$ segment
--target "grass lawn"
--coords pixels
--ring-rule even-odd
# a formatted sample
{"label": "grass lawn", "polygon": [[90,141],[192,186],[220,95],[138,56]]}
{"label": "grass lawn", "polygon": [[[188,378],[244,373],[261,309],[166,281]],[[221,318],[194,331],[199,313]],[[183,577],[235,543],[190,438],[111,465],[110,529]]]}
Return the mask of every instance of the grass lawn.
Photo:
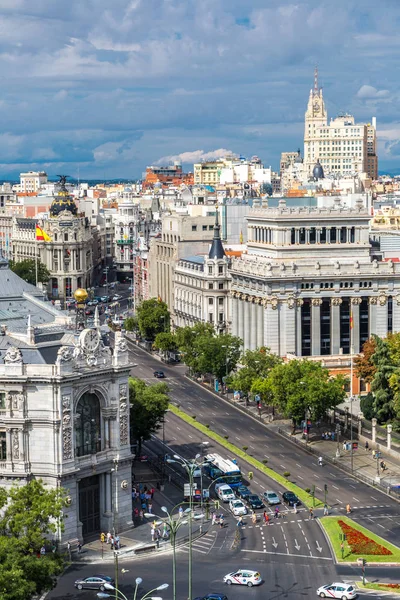
{"label": "grass lawn", "polygon": [[[309,508],[314,508],[323,507],[324,503],[315,496],[314,503],[312,496],[304,490],[267,466],[227,440],[225,438],[213,431],[207,426],[200,423],[194,418],[186,413],[175,405],[169,404],[169,410],[183,420],[191,425],[196,429],[215,441],[224,447],[233,454],[243,459],[248,463],[270,477],[270,478],[279,483],[285,488],[295,493],[302,503]],[[291,477],[296,477],[293,473]]]}
{"label": "grass lawn", "polygon": [[360,589],[370,589],[382,591],[388,591],[392,593],[400,594],[400,588],[396,589],[388,587],[387,585],[383,585],[378,583],[367,583],[364,585],[360,582],[356,582],[357,587]]}
{"label": "grass lawn", "polygon": [[[335,553],[336,558],[338,562],[356,562],[358,558],[362,558],[366,559],[368,569],[368,563],[375,563],[379,562],[390,563],[400,563],[400,549],[369,530],[363,527],[353,520],[347,517],[326,516],[328,517],[322,517],[320,521],[328,536]],[[393,553],[389,555],[377,555],[355,554],[352,553],[347,541],[344,542],[344,558],[342,559],[341,555],[340,540],[339,535],[343,532],[337,521],[341,520],[370,539],[384,547]]]}

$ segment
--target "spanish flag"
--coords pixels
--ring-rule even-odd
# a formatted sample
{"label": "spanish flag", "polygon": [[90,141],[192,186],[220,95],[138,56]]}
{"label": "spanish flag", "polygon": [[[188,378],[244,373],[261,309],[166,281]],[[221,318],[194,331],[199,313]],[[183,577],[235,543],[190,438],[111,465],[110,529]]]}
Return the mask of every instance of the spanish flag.
{"label": "spanish flag", "polygon": [[50,237],[44,231],[40,226],[36,224],[36,241],[41,241],[48,242],[52,241]]}

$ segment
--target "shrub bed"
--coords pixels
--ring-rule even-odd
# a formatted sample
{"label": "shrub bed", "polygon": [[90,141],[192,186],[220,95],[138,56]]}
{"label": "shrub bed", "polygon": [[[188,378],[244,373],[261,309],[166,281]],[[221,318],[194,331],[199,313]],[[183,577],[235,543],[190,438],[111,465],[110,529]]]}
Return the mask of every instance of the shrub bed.
{"label": "shrub bed", "polygon": [[392,552],[387,548],[379,544],[372,539],[363,534],[362,532],[354,528],[340,519],[338,523],[341,529],[346,536],[346,540],[351,549],[352,554],[361,555],[392,555]]}

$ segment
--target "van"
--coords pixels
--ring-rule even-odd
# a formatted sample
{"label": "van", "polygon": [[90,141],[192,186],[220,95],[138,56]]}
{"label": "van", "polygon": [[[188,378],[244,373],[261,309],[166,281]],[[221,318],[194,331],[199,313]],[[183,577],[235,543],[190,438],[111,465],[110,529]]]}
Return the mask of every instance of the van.
{"label": "van", "polygon": [[220,483],[215,485],[215,490],[217,495],[219,499],[226,503],[236,498],[230,486],[226,484]]}

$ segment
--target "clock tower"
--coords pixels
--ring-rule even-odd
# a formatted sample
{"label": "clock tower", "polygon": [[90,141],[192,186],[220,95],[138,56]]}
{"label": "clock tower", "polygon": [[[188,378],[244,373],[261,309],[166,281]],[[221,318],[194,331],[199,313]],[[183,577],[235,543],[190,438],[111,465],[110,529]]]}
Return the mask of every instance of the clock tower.
{"label": "clock tower", "polygon": [[318,80],[318,69],[316,66],[314,73],[314,86],[310,93],[305,118],[304,149],[304,160],[306,173],[310,175],[315,164],[319,157],[319,139],[320,133],[319,128],[327,126],[327,115],[323,98],[322,88],[319,87]]}

